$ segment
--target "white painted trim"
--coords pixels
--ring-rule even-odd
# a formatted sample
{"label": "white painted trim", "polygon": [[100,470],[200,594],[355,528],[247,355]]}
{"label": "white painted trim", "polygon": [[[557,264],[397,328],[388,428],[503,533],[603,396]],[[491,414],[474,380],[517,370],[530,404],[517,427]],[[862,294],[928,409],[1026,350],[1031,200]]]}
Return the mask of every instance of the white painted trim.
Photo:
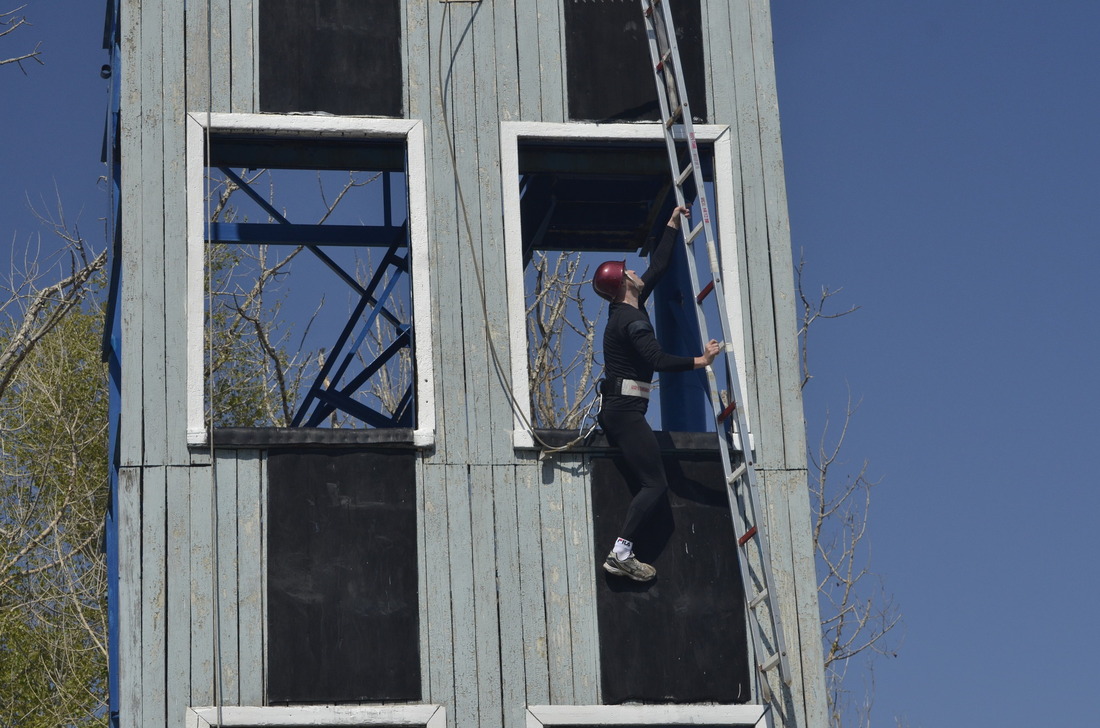
{"label": "white painted trim", "polygon": [[239,727],[258,728],[262,727],[287,728],[302,726],[408,726],[414,728],[446,728],[446,711],[443,706],[431,704],[401,704],[397,705],[371,705],[367,706],[335,705],[283,707],[192,707],[187,709],[184,724],[186,728],[228,728]]}
{"label": "white painted trim", "polygon": [[205,137],[206,127],[195,114],[187,114],[186,119],[186,216],[187,221],[186,290],[185,298],[187,330],[186,374],[186,410],[187,441],[189,445],[206,445],[207,435],[204,420],[204,348],[203,326],[205,289],[204,285],[205,237]]}
{"label": "white painted trim", "polygon": [[[522,230],[520,216],[518,147],[521,141],[533,139],[567,142],[571,141],[628,140],[661,143],[664,137],[658,124],[626,124],[501,122],[501,166],[506,260],[507,292],[511,356],[512,387],[515,399],[513,406],[513,445],[517,448],[534,448],[534,442],[527,424],[531,420],[528,374],[526,324],[524,317],[524,282],[522,258]],[[718,236],[727,250],[737,251],[737,235],[735,195],[732,161],[732,136],[727,125],[695,125],[696,138],[700,143],[713,144],[715,149],[715,195],[718,205]],[[723,278],[729,311],[739,374],[743,388],[745,381],[745,350],[738,255],[723,255]]]}
{"label": "white painted trim", "polygon": [[406,131],[407,167],[406,183],[409,211],[412,305],[413,309],[415,370],[417,378],[417,427],[414,432],[414,444],[419,447],[429,447],[435,445],[435,391],[434,358],[432,354],[432,322],[429,251],[431,247],[428,200],[425,136],[423,123],[416,119]]}
{"label": "white painted trim", "polygon": [[[722,256],[721,273],[736,365],[742,397],[744,398],[747,386],[746,369],[746,339],[744,329],[744,313],[742,307],[739,246],[737,237],[735,188],[733,174],[732,136],[728,127],[714,139],[715,167],[715,203],[718,216],[718,239],[727,253]],[[749,447],[753,450],[752,427],[747,408],[741,407],[749,428]],[[725,342],[728,348],[731,342]]]}
{"label": "white painted trim", "polygon": [[765,706],[753,705],[592,705],[588,706],[555,705],[551,706],[527,706],[526,728],[542,728],[546,726],[614,726],[618,725],[693,726],[755,726],[765,715]]}
{"label": "white painted trim", "polygon": [[414,445],[430,448],[435,442],[435,394],[432,350],[428,204],[424,124],[418,120],[310,115],[248,114],[195,112],[187,115],[187,307],[187,440],[189,445],[207,445],[207,434],[204,422],[203,344],[205,234],[206,230],[204,192],[206,160],[205,144],[207,132],[224,133],[254,132],[294,138],[387,138],[403,140],[406,146],[411,270],[417,387],[417,428],[413,434]]}

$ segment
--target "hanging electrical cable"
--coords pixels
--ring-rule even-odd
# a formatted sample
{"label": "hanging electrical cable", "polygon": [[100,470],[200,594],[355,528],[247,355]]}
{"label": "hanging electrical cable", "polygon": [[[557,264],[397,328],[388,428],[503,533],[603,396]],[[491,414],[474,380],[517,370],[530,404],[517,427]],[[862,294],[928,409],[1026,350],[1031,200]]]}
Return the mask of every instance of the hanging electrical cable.
{"label": "hanging electrical cable", "polygon": [[[211,580],[212,606],[214,621],[213,662],[214,707],[216,711],[218,726],[223,725],[222,712],[224,697],[221,609],[219,589],[220,553],[217,461],[214,440],[215,403],[212,370],[206,376],[207,402],[206,431],[211,482],[211,537],[212,557]],[[207,311],[204,317],[204,336],[207,348],[208,367],[212,367],[214,359],[214,334],[212,325],[214,306],[213,268],[211,258],[207,251],[207,241],[212,240],[211,200],[212,194],[210,174],[205,171],[213,166],[211,162],[212,120],[214,97],[212,39],[212,0],[206,0],[207,99],[204,138],[204,242],[202,248],[207,294]]]}

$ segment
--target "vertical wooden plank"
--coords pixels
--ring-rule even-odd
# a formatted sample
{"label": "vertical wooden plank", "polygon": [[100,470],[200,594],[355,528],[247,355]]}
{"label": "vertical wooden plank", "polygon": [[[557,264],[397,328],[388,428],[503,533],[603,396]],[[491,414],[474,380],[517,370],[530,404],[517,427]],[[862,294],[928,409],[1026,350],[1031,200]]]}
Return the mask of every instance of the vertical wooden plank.
{"label": "vertical wooden plank", "polygon": [[703,0],[701,11],[705,49],[706,86],[710,119],[711,123],[720,124],[730,123],[735,102],[733,84],[727,82],[733,75],[733,55],[730,40],[730,3],[726,0]]}
{"label": "vertical wooden plank", "polygon": [[419,554],[419,567],[424,576],[426,587],[421,598],[426,614],[425,624],[422,628],[428,635],[427,668],[429,672],[428,689],[426,702],[441,704],[447,707],[448,723],[452,726],[456,725],[454,715],[455,693],[450,561],[450,545],[448,521],[447,469],[441,465],[425,464],[423,485],[424,503],[423,513],[425,546]]}
{"label": "vertical wooden plank", "polygon": [[521,559],[519,542],[521,529],[518,519],[516,469],[514,465],[494,466],[494,484],[495,534],[497,549],[496,572],[496,585],[500,600],[499,607],[501,666],[501,697],[504,728],[523,728],[526,724],[526,704],[523,621],[524,616],[521,572],[531,564]]}
{"label": "vertical wooden plank", "polygon": [[541,72],[540,67],[538,14],[540,6],[549,4],[536,0],[515,0],[516,25],[515,29],[516,37],[520,121],[543,121]]}
{"label": "vertical wooden plank", "polygon": [[[164,266],[166,271],[185,271],[187,264],[186,130],[185,121],[186,81],[184,40],[185,22],[183,3],[165,2],[162,7],[162,63],[163,85],[162,95],[164,120],[163,151]],[[165,311],[165,339],[166,461],[174,465],[186,465],[190,459],[187,447],[187,307],[168,305]],[[165,301],[182,301],[187,299],[187,276],[167,273],[164,277]]]}
{"label": "vertical wooden plank", "polygon": [[407,116],[412,119],[423,119],[430,128],[430,111],[434,102],[431,96],[433,92],[430,71],[434,63],[434,38],[430,37],[428,14],[428,7],[430,0],[407,0],[403,3],[405,38],[406,83],[405,87]]}
{"label": "vertical wooden plank", "polygon": [[231,110],[232,66],[231,25],[230,0],[209,0],[209,64],[211,80],[211,106],[214,111],[227,111]]}
{"label": "vertical wooden plank", "polygon": [[[514,105],[514,64],[503,71],[497,68],[495,73],[485,73],[487,69],[494,68],[499,56],[497,35],[511,38],[504,45],[514,44],[514,34],[509,26],[498,30],[493,26],[497,19],[493,7],[485,7],[477,17],[474,28],[475,66],[480,70],[475,91],[478,138],[477,178],[480,188],[481,227],[478,237],[481,246],[482,274],[486,290],[484,327],[492,340],[487,356],[486,378],[489,451],[485,455],[495,464],[512,463],[514,458],[512,436],[512,407],[507,389],[510,385],[510,341],[508,325],[507,267],[496,263],[505,259],[501,181],[498,175],[482,174],[482,170],[501,170],[500,123],[503,113],[501,93],[508,93],[508,86],[512,85],[513,100],[506,102]],[[501,78],[510,73],[510,81]]]}
{"label": "vertical wooden plank", "polygon": [[142,292],[142,219],[141,148],[142,89],[141,76],[141,0],[132,0],[121,5],[121,69],[122,73],[120,107],[122,272],[121,291],[121,390],[127,394],[121,400],[119,446],[121,466],[140,465],[143,458],[144,411],[143,407],[142,340],[143,319]]}
{"label": "vertical wooden plank", "polygon": [[160,725],[165,723],[167,714],[166,699],[167,683],[166,626],[167,608],[166,554],[165,550],[167,497],[166,490],[166,468],[153,467],[144,469],[142,480],[142,547],[141,551],[142,589],[141,647],[142,653],[142,725]]}
{"label": "vertical wooden plank", "polygon": [[192,637],[190,607],[191,580],[190,573],[190,467],[170,467],[167,471],[167,645],[167,716],[169,725],[179,725],[190,702],[191,646]]}
{"label": "vertical wooden plank", "polygon": [[440,6],[446,15],[452,44],[448,77],[450,114],[440,122],[447,126],[455,157],[453,185],[457,209],[455,242],[458,252],[460,297],[463,322],[461,327],[464,374],[462,382],[466,395],[464,411],[467,430],[468,463],[483,464],[491,462],[491,408],[489,400],[490,365],[486,338],[485,309],[488,302],[483,293],[488,265],[481,242],[482,192],[479,172],[479,145],[474,82],[485,73],[476,67],[475,42],[478,27],[492,19],[491,12],[481,13],[482,3],[445,3]]}
{"label": "vertical wooden plank", "polygon": [[118,591],[119,607],[119,706],[120,728],[130,728],[143,725],[142,708],[142,681],[143,677],[142,638],[142,553],[141,468],[125,467],[120,469],[119,476],[117,513],[118,517],[119,585]]}
{"label": "vertical wooden plank", "polygon": [[230,0],[231,57],[231,111],[241,113],[249,113],[253,111],[255,69],[254,36],[254,0]]}
{"label": "vertical wooden plank", "polygon": [[142,107],[141,187],[142,220],[140,253],[141,259],[143,325],[141,330],[144,422],[144,463],[160,465],[167,463],[167,414],[166,389],[164,235],[164,179],[162,85],[162,6],[160,0],[143,0],[140,29],[142,48],[140,74],[143,98],[149,100]]}
{"label": "vertical wooden plank", "polygon": [[[775,583],[775,593],[771,603],[776,609],[784,631],[784,639],[787,645],[792,682],[790,687],[783,686],[776,671],[771,671],[765,675],[775,695],[783,696],[784,705],[779,707],[782,714],[791,718],[791,726],[802,726],[801,703],[801,664],[797,656],[798,644],[798,620],[791,546],[792,540],[784,482],[785,472],[761,468],[758,480],[761,493],[766,502],[763,508],[766,520],[765,534],[768,541],[771,560],[771,576]],[[757,609],[758,618],[766,624],[771,617],[763,605]]]}
{"label": "vertical wooden plank", "polygon": [[469,466],[461,464],[446,464],[447,510],[450,573],[450,591],[452,606],[454,683],[455,697],[454,709],[456,726],[478,725],[478,675],[474,588],[474,562],[472,540],[471,488]]}
{"label": "vertical wooden plank", "polygon": [[458,322],[456,307],[436,305],[435,301],[444,300],[442,292],[453,296],[453,290],[447,265],[454,260],[438,258],[446,249],[454,247],[452,236],[442,237],[446,227],[442,221],[446,216],[446,201],[438,199],[436,180],[436,156],[444,153],[437,140],[441,132],[435,127],[438,102],[434,68],[438,63],[438,51],[429,16],[429,5],[439,5],[428,0],[407,0],[403,5],[406,74],[406,113],[409,118],[423,120],[423,173],[427,199],[431,200],[431,214],[426,217],[429,241],[428,258],[431,262],[428,275],[432,298],[430,312],[434,381],[422,386],[434,386],[436,452],[440,455],[448,451],[447,437],[452,419],[447,417],[449,372],[443,366],[444,341],[453,346],[453,331],[444,332],[445,328],[452,329]]}
{"label": "vertical wooden plank", "polygon": [[538,26],[538,37],[542,107],[541,121],[550,122],[561,122],[566,120],[566,103],[564,33],[561,2],[539,2],[537,6]]}
{"label": "vertical wooden plank", "polygon": [[213,599],[214,578],[213,573],[213,469],[210,465],[191,468],[190,523],[190,567],[191,662],[191,705],[205,706],[214,704],[214,630]]}
{"label": "vertical wooden plank", "polygon": [[810,508],[807,490],[807,470],[792,469],[783,472],[784,488],[789,511],[795,606],[794,619],[785,617],[785,624],[797,623],[796,642],[788,638],[788,642],[792,647],[792,658],[800,661],[802,701],[805,711],[805,726],[827,725],[828,708],[825,689],[823,654],[814,544],[812,538]]}
{"label": "vertical wooden plank", "polygon": [[571,626],[574,700],[577,704],[598,704],[599,657],[596,606],[596,570],[599,559],[592,540],[591,506],[590,486],[584,459],[581,455],[559,455],[563,494],[568,577],[569,609]]}
{"label": "vertical wooden plank", "polygon": [[268,571],[268,541],[267,534],[269,493],[268,486],[268,473],[266,452],[261,452],[259,460],[259,479],[260,493],[259,497],[261,566],[260,577],[260,647],[261,651],[259,664],[261,700],[266,701],[267,690],[268,640],[269,636],[267,623],[268,605],[267,597],[268,591],[267,575]]}
{"label": "vertical wooden plank", "polygon": [[753,359],[749,367],[750,381],[746,386],[750,411],[756,414],[754,425],[758,467],[778,466],[783,460],[783,432],[778,403],[776,343],[771,295],[771,260],[768,248],[767,209],[765,205],[756,84],[748,3],[738,3],[731,6],[731,26],[734,55],[734,74],[740,154],[744,226],[746,250],[746,276],[748,287]]}
{"label": "vertical wooden plank", "polygon": [[209,75],[212,52],[210,47],[209,22],[210,0],[193,0],[185,4],[186,41],[185,45],[187,77],[186,82],[186,99],[187,111],[194,113],[210,111]]}
{"label": "vertical wooden plank", "polygon": [[516,3],[512,2],[493,3],[495,55],[492,60],[496,73],[496,104],[498,112],[498,121],[517,121],[521,119],[519,91],[519,71],[517,46]]}
{"label": "vertical wooden plank", "polygon": [[[429,44],[443,43],[433,57],[428,73],[430,77],[430,146],[433,159],[430,194],[435,206],[432,256],[438,276],[431,282],[438,301],[457,301],[461,304],[438,306],[439,358],[436,362],[438,419],[443,440],[437,444],[437,453],[450,462],[469,462],[471,427],[466,413],[471,406],[466,388],[465,361],[458,367],[455,359],[443,359],[450,352],[465,352],[467,345],[464,335],[463,306],[465,302],[462,272],[470,255],[465,232],[461,232],[455,182],[456,176],[448,135],[457,123],[455,115],[455,83],[447,81],[446,74],[450,68],[452,49],[445,4],[428,3]],[[446,104],[446,116],[443,116],[442,103]]]}
{"label": "vertical wooden plank", "polygon": [[752,36],[755,74],[759,108],[764,197],[768,216],[768,242],[772,257],[771,276],[773,315],[775,320],[778,402],[784,426],[784,443],[783,464],[787,467],[800,467],[805,461],[806,445],[802,403],[794,283],[794,275],[784,174],[769,3],[752,0],[751,5]]}
{"label": "vertical wooden plank", "polygon": [[516,475],[517,483],[517,515],[520,562],[523,566],[520,573],[520,599],[523,618],[523,650],[528,704],[543,705],[550,703],[546,601],[544,597],[544,557],[542,544],[541,493],[540,466],[533,453],[519,453],[517,457]]}
{"label": "vertical wooden plank", "polygon": [[217,573],[217,601],[214,614],[216,662],[215,680],[219,681],[221,702],[226,705],[240,705],[239,670],[239,593],[237,580],[238,558],[237,507],[237,451],[216,452],[215,476],[217,527],[213,544],[216,551],[214,560]]}
{"label": "vertical wooden plank", "polygon": [[266,564],[262,552],[262,536],[263,524],[261,516],[262,464],[261,452],[254,450],[238,451],[237,514],[238,533],[239,633],[240,656],[239,661],[240,705],[264,705],[263,674],[263,581],[262,574]]}
{"label": "vertical wooden plank", "polygon": [[550,704],[574,704],[571,626],[569,608],[568,564],[565,543],[565,528],[560,466],[554,459],[546,459],[540,466],[540,488],[543,564],[545,584],[547,646],[549,676]]}
{"label": "vertical wooden plank", "polygon": [[473,557],[474,619],[476,642],[476,680],[478,688],[477,714],[478,724],[484,728],[499,728],[503,723],[501,686],[502,682],[501,667],[500,622],[497,605],[509,596],[500,592],[497,585],[497,545],[494,501],[496,486],[494,479],[495,470],[492,466],[475,465],[470,467],[471,503],[471,517]]}

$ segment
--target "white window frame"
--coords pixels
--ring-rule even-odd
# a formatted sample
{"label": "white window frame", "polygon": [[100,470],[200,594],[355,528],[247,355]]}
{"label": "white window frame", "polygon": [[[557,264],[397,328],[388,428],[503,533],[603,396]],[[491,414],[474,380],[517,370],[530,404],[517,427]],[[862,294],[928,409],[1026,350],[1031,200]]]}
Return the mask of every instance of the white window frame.
{"label": "white window frame", "polygon": [[[662,129],[656,124],[604,124],[517,122],[501,122],[501,163],[512,378],[512,387],[515,395],[513,425],[513,445],[517,448],[534,448],[535,444],[528,424],[532,421],[528,375],[528,348],[524,302],[525,298],[519,187],[519,144],[531,140],[563,142],[632,141],[663,143]],[[726,250],[737,251],[737,233],[732,138],[729,127],[724,125],[695,125],[694,129],[698,143],[713,145],[715,157],[714,184],[718,215],[718,236]],[[742,387],[746,386],[745,351],[738,254],[722,256],[722,274],[738,372]]]}
{"label": "white window frame", "polygon": [[340,138],[378,138],[404,141],[407,152],[406,188],[408,196],[413,328],[415,341],[416,410],[417,426],[413,434],[413,445],[430,448],[435,442],[435,395],[431,329],[429,257],[430,241],[429,236],[424,128],[420,120],[293,115],[215,113],[196,112],[186,114],[187,172],[187,441],[189,445],[208,445],[205,422],[205,384],[203,376],[203,329],[205,298],[204,278],[206,219],[205,199],[206,141],[208,134],[250,132],[305,139]]}
{"label": "white window frame", "polygon": [[273,728],[293,728],[307,726],[407,726],[411,728],[447,728],[446,711],[443,706],[432,704],[402,704],[398,705],[372,705],[366,706],[336,705],[283,707],[241,707],[237,706],[209,707],[189,707],[186,712],[185,728],[226,728],[263,726]]}
{"label": "white window frame", "polygon": [[765,714],[765,707],[758,705],[596,705],[590,706],[553,705],[549,706],[527,706],[526,728],[543,728],[547,726],[618,726],[627,725],[682,726],[719,726],[733,728],[740,726],[750,727],[758,724]]}

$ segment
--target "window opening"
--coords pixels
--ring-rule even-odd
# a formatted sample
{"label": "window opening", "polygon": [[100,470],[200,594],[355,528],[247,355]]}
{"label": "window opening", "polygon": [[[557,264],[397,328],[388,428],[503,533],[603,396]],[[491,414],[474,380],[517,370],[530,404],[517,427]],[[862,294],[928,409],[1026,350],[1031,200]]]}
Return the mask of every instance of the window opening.
{"label": "window opening", "polygon": [[[602,340],[607,308],[591,289],[591,276],[601,261],[626,258],[629,269],[645,270],[648,252],[661,236],[674,205],[663,138],[657,125],[552,124],[515,122],[502,124],[502,169],[506,179],[517,180],[514,186],[505,185],[506,246],[508,250],[510,310],[513,332],[513,380],[518,394],[514,445],[527,448],[536,444],[531,429],[577,429],[585,421],[603,367]],[[715,231],[727,244],[720,256],[739,363],[743,361],[743,336],[740,330],[740,301],[730,139],[727,127],[696,126],[708,192],[715,201]],[[657,375],[648,415],[654,429],[713,431],[702,372],[683,372],[677,384],[666,374]],[[697,356],[701,346],[693,327],[695,312],[685,269],[681,283],[671,269],[647,305],[664,349],[680,354]],[[698,268],[710,270],[704,244],[694,248]],[[708,330],[721,331],[720,325],[707,319]],[[718,366],[719,382],[728,379]]]}
{"label": "window opening", "polygon": [[[519,141],[518,160],[527,369],[532,425],[538,429],[579,429],[590,411],[602,371],[602,340],[608,305],[591,290],[591,275],[603,260],[627,258],[627,267],[642,272],[649,264],[648,253],[661,237],[675,204],[669,181],[667,152],[662,144],[603,142],[599,144],[551,143]],[[701,351],[682,241],[673,264],[646,305],[664,350],[694,357]],[[657,374],[648,417],[656,430],[714,431],[707,403],[707,387],[701,371]],[[700,146],[708,194],[714,199],[714,146]],[[692,248],[699,270],[710,270],[704,245],[698,244]],[[727,381],[721,358],[714,363],[719,381]],[[721,331],[717,321],[707,320],[709,331]]]}
{"label": "window opening", "polygon": [[[393,187],[403,188],[403,171],[312,170],[268,169],[238,172],[221,164],[208,170],[212,194],[218,198],[209,243],[232,246],[234,251],[210,251],[212,276],[208,315],[212,335],[223,345],[208,348],[206,369],[214,384],[213,418],[220,425],[336,427],[412,427],[414,422],[410,308],[406,225],[393,222]],[[361,219],[382,216],[382,225],[364,226]],[[292,223],[290,216],[305,220],[311,213],[317,224]],[[381,196],[370,194],[369,186],[382,186]],[[325,247],[340,247],[331,255]],[[217,140],[211,144],[217,159]],[[340,313],[347,317],[340,327]],[[220,335],[212,330],[225,327]]]}
{"label": "window opening", "polygon": [[206,427],[241,428],[410,429],[412,443],[426,446],[434,439],[427,281],[426,204],[421,124],[408,121],[214,114],[208,132],[200,115],[192,115],[189,130],[189,239],[189,349],[189,443],[205,442]]}

